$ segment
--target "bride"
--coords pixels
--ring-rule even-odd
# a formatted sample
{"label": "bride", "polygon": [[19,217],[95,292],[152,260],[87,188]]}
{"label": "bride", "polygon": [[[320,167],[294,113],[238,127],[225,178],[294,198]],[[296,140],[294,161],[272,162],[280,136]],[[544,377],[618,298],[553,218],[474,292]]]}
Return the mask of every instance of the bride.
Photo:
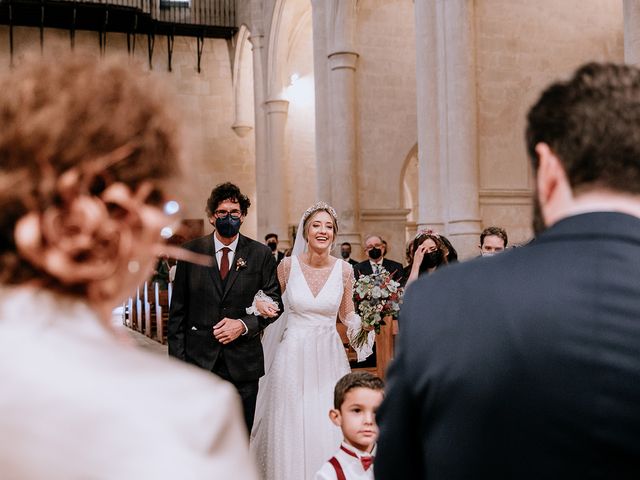
{"label": "bride", "polygon": [[[264,480],[297,480],[312,479],[317,471],[331,456],[342,440],[340,430],[329,421],[328,414],[333,404],[333,390],[337,381],[349,371],[349,365],[343,345],[335,326],[336,316],[347,325],[349,339],[361,328],[360,319],[353,308],[353,270],[350,264],[329,254],[338,230],[336,211],[321,201],[305,211],[301,220],[292,256],[284,259],[278,267],[278,277],[282,288],[285,311],[282,317],[266,329],[264,340],[266,374],[260,382],[255,421],[251,436],[251,446]],[[369,353],[374,333],[370,332],[371,341],[359,356]]]}

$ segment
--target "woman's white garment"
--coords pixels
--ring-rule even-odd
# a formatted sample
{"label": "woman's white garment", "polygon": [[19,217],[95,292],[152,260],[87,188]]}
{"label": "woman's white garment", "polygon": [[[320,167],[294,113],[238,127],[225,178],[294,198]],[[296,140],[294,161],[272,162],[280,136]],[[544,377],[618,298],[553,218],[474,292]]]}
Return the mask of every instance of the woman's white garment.
{"label": "woman's white garment", "polygon": [[[282,261],[280,272],[291,266],[283,297],[285,303],[286,327],[269,370],[261,381],[258,399],[257,415],[252,433],[251,446],[264,480],[298,480],[313,479],[316,472],[333,453],[342,438],[340,430],[329,421],[328,412],[333,406],[333,393],[336,382],[350,370],[344,347],[336,329],[336,317],[340,313],[340,320],[359,323],[359,317],[353,313],[352,291],[353,267],[341,260],[335,260],[327,279],[321,270],[304,265],[312,285],[308,284],[298,258],[294,256]],[[321,285],[325,278],[326,282],[314,296],[313,285]]]}
{"label": "woman's white garment", "polygon": [[256,479],[257,475],[250,459],[238,395],[231,385],[204,371],[123,344],[101,324],[96,315],[85,303],[35,289],[23,287],[0,289],[0,440],[0,477],[8,479],[221,479],[225,478]]}

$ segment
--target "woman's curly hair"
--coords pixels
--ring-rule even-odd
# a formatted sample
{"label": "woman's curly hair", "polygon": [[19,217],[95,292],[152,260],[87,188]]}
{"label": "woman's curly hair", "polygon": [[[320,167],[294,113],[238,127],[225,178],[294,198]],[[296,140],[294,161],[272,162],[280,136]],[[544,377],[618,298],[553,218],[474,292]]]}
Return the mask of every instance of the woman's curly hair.
{"label": "woman's curly hair", "polygon": [[0,229],[0,283],[17,285],[36,280],[48,287],[72,294],[86,294],[89,278],[62,277],[39,261],[34,253],[25,253],[16,240],[17,228],[21,226],[29,246],[37,245],[44,255],[53,242],[74,253],[70,261],[79,266],[90,264],[97,256],[105,259],[120,249],[102,229],[106,222],[117,229],[128,222],[133,226],[132,213],[115,205],[123,205],[146,183],[144,203],[159,195],[158,182],[177,174],[180,151],[175,108],[156,81],[148,74],[132,66],[126,58],[100,60],[77,51],[51,60],[34,57],[0,78]]}

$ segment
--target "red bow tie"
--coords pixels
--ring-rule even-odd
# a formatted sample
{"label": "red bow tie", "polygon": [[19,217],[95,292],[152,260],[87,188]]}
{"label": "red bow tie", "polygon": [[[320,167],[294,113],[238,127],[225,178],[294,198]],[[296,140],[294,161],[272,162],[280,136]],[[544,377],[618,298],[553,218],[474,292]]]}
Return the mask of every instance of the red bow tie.
{"label": "red bow tie", "polygon": [[341,445],[341,447],[340,447],[343,451],[351,456],[359,459],[362,465],[364,470],[366,471],[370,468],[374,461],[374,456],[364,456],[358,457],[358,455],[354,452]]}

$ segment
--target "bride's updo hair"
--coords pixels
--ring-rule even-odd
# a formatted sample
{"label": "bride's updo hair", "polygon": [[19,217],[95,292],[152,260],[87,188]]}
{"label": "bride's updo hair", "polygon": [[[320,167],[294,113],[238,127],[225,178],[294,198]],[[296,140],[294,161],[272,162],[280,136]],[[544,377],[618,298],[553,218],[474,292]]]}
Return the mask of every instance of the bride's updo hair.
{"label": "bride's updo hair", "polygon": [[332,219],[334,236],[331,248],[335,245],[336,238],[338,231],[337,213],[333,207],[324,202],[318,202],[306,210],[303,215],[303,230],[302,234],[305,241],[308,241],[308,232],[311,221],[317,213],[323,211],[328,213]]}
{"label": "bride's updo hair", "polygon": [[[158,182],[178,173],[179,144],[176,109],[154,79],[148,74],[134,67],[127,58],[99,60],[91,56],[77,52],[46,60],[39,56],[30,59],[0,78],[0,283],[6,285],[35,284],[70,295],[108,296],[131,267],[131,261],[158,239],[162,194]],[[99,289],[92,288],[97,282],[102,284]]]}

